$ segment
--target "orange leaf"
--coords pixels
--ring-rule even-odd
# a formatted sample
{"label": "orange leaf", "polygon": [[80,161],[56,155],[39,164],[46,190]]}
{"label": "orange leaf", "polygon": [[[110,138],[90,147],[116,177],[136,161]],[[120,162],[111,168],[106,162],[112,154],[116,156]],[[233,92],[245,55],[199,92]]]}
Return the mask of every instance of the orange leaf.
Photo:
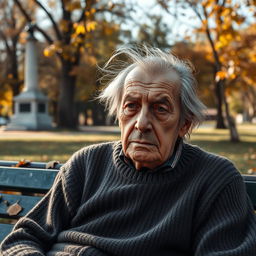
{"label": "orange leaf", "polygon": [[218,71],[216,74],[216,78],[215,76],[216,81],[222,80],[226,78],[226,72],[224,71]]}
{"label": "orange leaf", "polygon": [[27,167],[32,163],[30,161],[22,160],[21,160],[14,166],[17,167]]}

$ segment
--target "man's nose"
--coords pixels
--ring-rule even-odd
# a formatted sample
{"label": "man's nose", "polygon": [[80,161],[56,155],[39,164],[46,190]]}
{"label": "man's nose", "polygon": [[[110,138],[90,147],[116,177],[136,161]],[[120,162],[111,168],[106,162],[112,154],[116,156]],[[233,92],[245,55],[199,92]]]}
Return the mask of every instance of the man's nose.
{"label": "man's nose", "polygon": [[146,132],[151,130],[152,128],[150,113],[148,109],[146,108],[142,108],[140,112],[138,114],[135,126],[136,130],[137,129],[141,132]]}

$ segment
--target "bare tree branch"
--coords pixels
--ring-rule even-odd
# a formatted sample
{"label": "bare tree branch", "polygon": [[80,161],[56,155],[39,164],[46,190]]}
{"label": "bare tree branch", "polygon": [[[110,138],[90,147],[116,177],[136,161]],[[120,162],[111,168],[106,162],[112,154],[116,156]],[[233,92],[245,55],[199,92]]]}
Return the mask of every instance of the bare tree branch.
{"label": "bare tree branch", "polygon": [[66,11],[65,6],[64,0],[61,0],[61,9],[65,11]]}
{"label": "bare tree branch", "polygon": [[[18,7],[28,22],[31,23],[33,22],[32,18],[31,18],[24,8],[19,1],[20,0],[14,0],[15,3]],[[49,44],[52,44],[53,43],[53,39],[42,29],[36,24],[34,24],[35,29],[39,31],[42,34]]]}
{"label": "bare tree branch", "polygon": [[0,30],[0,36],[3,40],[7,51],[9,53],[11,53],[11,49],[9,45],[6,37],[4,33],[2,33],[4,32]]}
{"label": "bare tree branch", "polygon": [[86,8],[83,8],[81,11],[81,12],[80,16],[77,21],[80,22],[85,19],[85,12]]}
{"label": "bare tree branch", "polygon": [[51,14],[48,11],[42,4],[42,3],[37,0],[34,0],[34,1],[40,8],[44,10],[44,11],[51,21],[55,32],[58,40],[61,40],[62,38],[62,36],[57,24],[56,23],[53,18]]}
{"label": "bare tree branch", "polygon": [[20,0],[14,0],[15,3],[18,7],[26,19],[29,23],[32,23],[32,20],[28,13],[27,13],[19,1]]}

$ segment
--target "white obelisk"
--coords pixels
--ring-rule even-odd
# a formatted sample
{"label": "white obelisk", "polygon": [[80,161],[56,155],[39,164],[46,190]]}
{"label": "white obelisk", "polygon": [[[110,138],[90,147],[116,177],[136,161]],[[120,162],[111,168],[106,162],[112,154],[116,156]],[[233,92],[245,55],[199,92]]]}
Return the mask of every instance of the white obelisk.
{"label": "white obelisk", "polygon": [[46,96],[40,91],[38,84],[38,66],[36,40],[34,36],[33,29],[33,25],[29,25],[27,30],[28,34],[26,45],[25,54],[25,83],[24,90],[18,95],[14,98],[15,106],[15,110],[14,114],[11,118],[11,122],[7,126],[7,130],[46,130],[52,128],[52,122],[51,118],[48,113],[48,100]]}

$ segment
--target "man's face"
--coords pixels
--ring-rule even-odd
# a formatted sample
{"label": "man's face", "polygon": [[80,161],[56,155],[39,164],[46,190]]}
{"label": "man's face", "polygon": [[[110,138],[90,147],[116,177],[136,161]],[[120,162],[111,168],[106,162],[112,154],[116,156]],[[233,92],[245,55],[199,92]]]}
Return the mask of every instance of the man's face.
{"label": "man's face", "polygon": [[125,82],[122,100],[118,114],[118,118],[121,131],[122,148],[126,157],[132,160],[137,170],[146,167],[152,169],[160,165],[166,161],[172,153],[178,136],[184,137],[190,125],[184,125],[180,128],[180,81],[176,71],[160,72],[147,72],[139,67],[135,67],[128,75]]}

